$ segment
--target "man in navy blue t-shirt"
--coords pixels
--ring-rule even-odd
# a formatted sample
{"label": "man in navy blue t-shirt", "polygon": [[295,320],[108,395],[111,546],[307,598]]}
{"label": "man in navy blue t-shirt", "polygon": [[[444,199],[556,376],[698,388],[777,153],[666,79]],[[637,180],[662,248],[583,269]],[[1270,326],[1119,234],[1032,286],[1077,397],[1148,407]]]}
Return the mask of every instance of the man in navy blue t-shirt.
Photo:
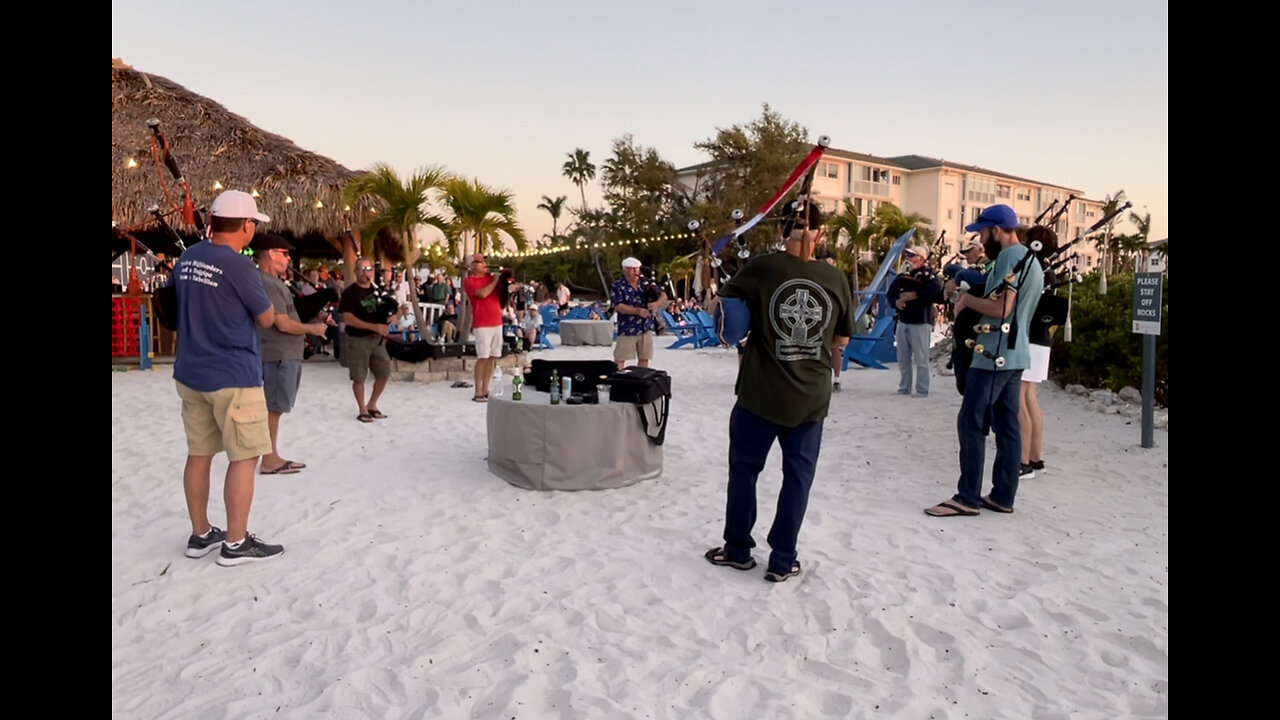
{"label": "man in navy blue t-shirt", "polygon": [[[180,257],[169,280],[176,288],[179,343],[173,371],[189,450],[182,480],[192,527],[185,556],[199,558],[219,549],[218,565],[231,566],[277,557],[284,547],[263,543],[248,532],[248,518],[254,492],[254,475],[258,458],[272,449],[263,383],[260,343],[256,326],[271,327],[276,313],[264,290],[259,271],[241,251],[250,243],[259,224],[270,220],[257,210],[255,199],[242,191],[225,191],[211,204],[210,239],[194,245]],[[228,525],[225,531],[209,523],[208,512],[212,459],[218,452],[226,452],[229,462],[223,486]]]}

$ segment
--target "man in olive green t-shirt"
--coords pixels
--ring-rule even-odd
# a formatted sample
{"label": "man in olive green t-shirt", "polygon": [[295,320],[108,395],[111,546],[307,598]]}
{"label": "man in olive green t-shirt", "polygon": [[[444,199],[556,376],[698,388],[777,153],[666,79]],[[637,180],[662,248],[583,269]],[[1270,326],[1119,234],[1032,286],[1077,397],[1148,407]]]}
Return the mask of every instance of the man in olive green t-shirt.
{"label": "man in olive green t-shirt", "polygon": [[756,482],[776,439],[783,455],[783,480],[774,520],[767,539],[771,548],[766,579],[779,583],[801,572],[795,548],[813,480],[832,389],[831,368],[833,354],[840,354],[853,332],[852,302],[847,279],[837,268],[802,254],[802,246],[812,248],[821,234],[821,219],[816,207],[809,205],[808,232],[802,222],[793,231],[785,228],[786,252],[757,257],[729,281],[720,292],[726,314],[737,307],[749,314],[749,336],[736,384],[737,402],[730,415],[730,444],[724,546],[708,550],[704,557],[712,563],[746,570],[754,567],[752,530],[756,519]]}

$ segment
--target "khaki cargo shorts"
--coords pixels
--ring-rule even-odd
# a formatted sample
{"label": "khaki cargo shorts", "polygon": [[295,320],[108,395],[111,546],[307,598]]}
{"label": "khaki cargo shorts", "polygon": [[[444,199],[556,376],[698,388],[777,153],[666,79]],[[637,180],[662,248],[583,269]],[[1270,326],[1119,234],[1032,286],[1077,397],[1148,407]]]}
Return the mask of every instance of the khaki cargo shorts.
{"label": "khaki cargo shorts", "polygon": [[178,394],[182,401],[182,415],[189,453],[193,456],[212,456],[225,451],[229,461],[245,460],[270,453],[272,448],[268,425],[268,413],[263,387],[226,388],[210,392],[199,392],[175,381]]}
{"label": "khaki cargo shorts", "polygon": [[641,360],[649,360],[653,358],[654,333],[647,332],[640,335],[619,335],[616,339],[614,354],[614,362],[624,362],[633,358]]}

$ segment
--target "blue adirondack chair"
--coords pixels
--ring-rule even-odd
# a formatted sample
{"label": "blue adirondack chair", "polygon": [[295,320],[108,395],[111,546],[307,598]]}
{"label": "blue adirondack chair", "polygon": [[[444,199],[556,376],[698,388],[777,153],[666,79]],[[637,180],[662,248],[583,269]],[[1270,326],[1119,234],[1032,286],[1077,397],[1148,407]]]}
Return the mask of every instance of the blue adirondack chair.
{"label": "blue adirondack chair", "polygon": [[663,309],[660,313],[668,331],[675,335],[677,340],[667,348],[674,349],[687,346],[702,347],[707,340],[706,332],[699,323],[682,322],[677,323],[667,310]]}
{"label": "blue adirondack chair", "polygon": [[534,348],[542,350],[553,350],[555,349],[554,345],[550,342],[546,326],[544,321],[544,324],[538,327]]}
{"label": "blue adirondack chair", "polygon": [[894,322],[897,312],[887,304],[886,297],[892,273],[891,269],[914,234],[914,227],[895,240],[872,281],[863,293],[854,315],[855,322],[860,322],[867,313],[873,303],[878,303],[877,322],[871,332],[854,336],[846,346],[841,369],[846,370],[850,360],[864,366],[879,369],[887,369],[882,360],[893,360],[896,356],[894,349]]}
{"label": "blue adirondack chair", "polygon": [[714,320],[710,314],[704,310],[699,310],[689,311],[691,316],[701,327],[705,334],[703,347],[717,347],[721,345],[718,335]]}
{"label": "blue adirondack chair", "polygon": [[543,321],[542,330],[547,333],[559,333],[559,322],[560,318],[557,314],[555,306],[549,305],[541,305],[538,309]]}

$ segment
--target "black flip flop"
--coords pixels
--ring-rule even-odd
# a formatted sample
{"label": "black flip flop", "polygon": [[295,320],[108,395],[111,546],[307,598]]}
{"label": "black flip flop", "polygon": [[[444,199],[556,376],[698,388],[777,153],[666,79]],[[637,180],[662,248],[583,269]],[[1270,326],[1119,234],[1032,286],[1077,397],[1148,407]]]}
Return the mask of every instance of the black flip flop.
{"label": "black flip flop", "polygon": [[953,500],[947,500],[924,510],[924,514],[934,517],[969,517],[981,515],[980,510],[966,506]]}
{"label": "black flip flop", "polygon": [[374,422],[373,416],[367,413],[362,413],[357,416],[357,420],[363,423],[370,423]]}

